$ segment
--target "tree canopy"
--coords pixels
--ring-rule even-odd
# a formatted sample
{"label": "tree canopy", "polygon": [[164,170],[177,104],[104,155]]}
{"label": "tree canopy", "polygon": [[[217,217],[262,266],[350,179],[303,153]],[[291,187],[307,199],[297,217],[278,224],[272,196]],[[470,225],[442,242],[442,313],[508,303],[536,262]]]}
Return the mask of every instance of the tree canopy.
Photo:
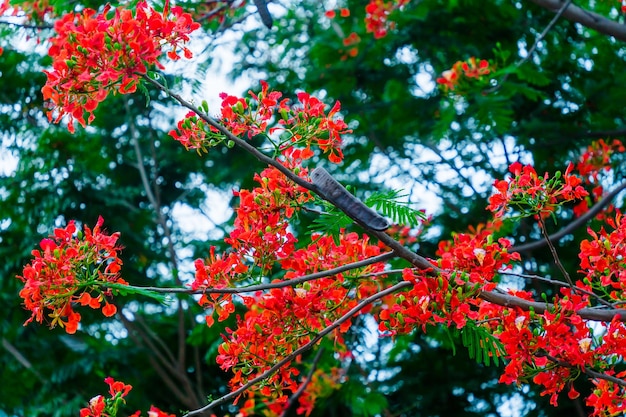
{"label": "tree canopy", "polygon": [[[624,150],[624,9],[618,1],[526,0],[415,0],[128,2],[7,0],[0,4],[0,127],[2,134],[0,181],[0,292],[7,313],[1,317],[0,416],[91,416],[151,410],[148,416],[192,415],[483,416],[617,415],[626,409],[624,299]],[[232,80],[250,80],[249,91],[224,91],[212,81],[226,50],[233,59]]]}

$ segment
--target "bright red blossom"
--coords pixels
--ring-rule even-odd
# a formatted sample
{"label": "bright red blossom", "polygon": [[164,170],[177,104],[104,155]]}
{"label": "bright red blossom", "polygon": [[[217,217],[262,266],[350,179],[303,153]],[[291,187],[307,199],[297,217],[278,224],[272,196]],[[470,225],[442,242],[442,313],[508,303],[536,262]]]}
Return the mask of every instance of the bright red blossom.
{"label": "bright red blossom", "polygon": [[[101,395],[92,398],[89,402],[89,406],[80,410],[80,417],[102,417],[117,416],[119,413],[119,409],[125,402],[124,397],[126,397],[132,388],[132,386],[119,381],[115,381],[112,377],[108,377],[104,380],[109,386],[109,392],[110,398],[106,398]],[[175,417],[174,414],[165,413],[156,407],[152,406],[146,415],[149,417]],[[140,417],[142,412],[138,411],[129,416],[132,417]]]}
{"label": "bright red blossom", "polygon": [[589,281],[601,294],[605,294],[610,302],[617,302],[626,300],[626,222],[621,212],[617,211],[614,218],[606,218],[607,225],[614,230],[608,233],[603,226],[599,232],[588,229],[591,239],[582,241],[579,255],[581,262],[581,271]]}
{"label": "bright red blossom", "polygon": [[473,79],[476,80],[483,80],[485,76],[491,73],[492,69],[489,62],[483,59],[479,61],[473,56],[466,61],[458,61],[453,65],[451,69],[443,72],[441,77],[437,78],[436,82],[442,86],[445,91],[459,90],[459,88],[464,86]]}
{"label": "bright red blossom", "polygon": [[25,324],[32,321],[43,322],[46,310],[51,311],[48,315],[52,320],[49,326],[54,327],[58,324],[69,333],[75,333],[81,317],[74,309],[73,303],[98,309],[104,300],[103,314],[107,316],[115,315],[116,307],[105,300],[111,293],[110,289],[105,288],[107,283],[127,284],[120,276],[121,262],[117,255],[120,248],[117,244],[119,233],[108,235],[100,231],[104,219],[100,218],[93,230],[84,227],[84,236],[76,236],[77,228],[72,220],[65,229],[55,229],[54,235],[40,242],[41,249],[32,252],[36,259],[24,267],[23,276],[18,276],[24,283],[24,288],[19,292],[24,301],[24,306],[33,313]]}
{"label": "bright red blossom", "polygon": [[56,36],[50,39],[49,55],[53,58],[52,70],[46,71],[47,81],[42,91],[45,100],[51,100],[51,109],[48,113],[48,118],[56,123],[64,116],[68,115],[68,129],[73,133],[75,120],[85,127],[85,111],[89,114],[87,124],[94,119],[93,112],[110,92],[127,94],[135,91],[142,75],[153,65],[163,68],[159,61],[163,46],[168,44],[171,48],[167,54],[169,58],[175,60],[180,58],[177,51],[180,47],[186,59],[192,57],[191,51],[181,45],[189,40],[189,34],[200,26],[194,23],[188,13],[184,13],[179,6],[169,10],[167,4],[163,13],[158,13],[143,1],[137,4],[134,15],[130,10],[118,7],[109,18],[110,6],[106,6],[101,14],[88,8],[79,13],[68,13],[55,23]]}
{"label": "bright red blossom", "polygon": [[[261,134],[274,143],[283,154],[292,154],[294,148],[300,149],[296,159],[308,159],[316,154],[310,148],[317,147],[326,155],[331,162],[338,163],[343,160],[341,135],[351,132],[346,123],[339,117],[340,103],[336,102],[328,112],[325,111],[326,105],[320,100],[304,92],[297,93],[299,103],[290,105],[287,99],[282,99],[282,93],[270,90],[268,84],[261,80],[261,91],[257,94],[249,90],[249,98],[243,98],[221,93],[222,101],[220,123],[235,136],[245,135],[249,140]],[[204,151],[227,140],[226,136],[190,111],[178,124],[178,129],[170,131],[171,136],[189,149],[200,149]],[[277,133],[286,138],[276,144],[275,137]]]}
{"label": "bright red blossom", "polygon": [[533,167],[529,165],[523,166],[518,162],[511,164],[509,169],[513,176],[507,180],[495,180],[494,185],[496,192],[489,199],[490,205],[486,208],[495,213],[495,217],[502,217],[509,208],[514,207],[518,209],[522,215],[539,215],[543,218],[554,212],[557,207],[564,203],[581,199],[589,194],[581,185],[582,181],[579,177],[570,174],[574,166],[570,164],[563,174],[559,172],[551,179],[547,173],[542,177],[538,175]]}
{"label": "bright red blossom", "polygon": [[[235,389],[269,368],[275,363],[308,342],[320,331],[336,320],[356,305],[359,299],[375,292],[378,286],[370,280],[359,278],[365,274],[383,271],[384,264],[375,264],[357,270],[300,284],[295,287],[274,288],[265,293],[242,297],[248,310],[243,318],[239,318],[236,330],[227,329],[228,336],[218,350],[217,362],[225,370],[232,369],[235,374],[229,383]],[[313,236],[313,243],[304,249],[297,250],[280,260],[282,269],[287,271],[284,278],[289,279],[328,269],[380,254],[380,247],[370,244],[366,236],[361,237],[354,233],[340,234],[338,244],[329,236]],[[287,366],[278,373],[268,378],[260,392],[271,405],[270,410],[279,413],[286,404],[287,397],[283,394],[285,390],[295,392],[298,387],[296,379],[300,372],[293,366]],[[331,335],[339,352],[345,352],[346,348],[342,336],[351,327],[351,322],[347,321]],[[351,293],[350,288],[357,289]]]}
{"label": "bright red blossom", "polygon": [[389,20],[389,15],[394,11],[399,9],[408,3],[410,0],[394,0],[390,1],[380,0],[371,0],[365,9],[366,13],[365,21],[367,33],[373,33],[375,39],[379,39],[385,37],[389,30],[395,29],[395,22]]}

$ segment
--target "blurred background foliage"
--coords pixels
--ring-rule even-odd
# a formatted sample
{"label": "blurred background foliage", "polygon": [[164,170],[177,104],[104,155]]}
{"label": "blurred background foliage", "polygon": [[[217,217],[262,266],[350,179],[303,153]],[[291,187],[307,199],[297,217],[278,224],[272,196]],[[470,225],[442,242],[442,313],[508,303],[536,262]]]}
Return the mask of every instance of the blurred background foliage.
{"label": "blurred background foliage", "polygon": [[[188,1],[180,4],[202,21],[204,32],[194,37],[195,67],[168,66],[168,84],[196,100],[215,100],[221,89],[212,72],[226,70],[242,91],[259,88],[259,79],[291,98],[301,89],[342,105],[341,112],[354,132],[346,138],[344,164],[329,168],[342,183],[354,185],[361,196],[388,186],[406,191],[411,207],[426,209],[433,221],[414,249],[433,257],[439,241],[489,219],[485,209],[493,180],[503,176],[511,162],[533,163],[539,173],[561,171],[595,139],[624,138],[625,59],[621,42],[561,18],[534,44],[555,15],[531,1],[483,0],[414,0],[390,16],[395,25],[384,38],[376,39],[364,27],[366,0],[332,2],[282,0],[269,4],[275,22],[271,31],[261,24],[254,5],[240,2]],[[45,16],[26,22],[8,15],[0,18],[0,108],[0,297],[4,305],[0,317],[0,416],[71,416],[95,394],[105,392],[104,378],[110,375],[133,386],[128,410],[147,409],[151,403],[171,412],[196,408],[228,391],[227,376],[214,364],[221,333],[233,321],[206,328],[201,310],[190,300],[174,299],[165,307],[140,297],[124,299],[124,321],[104,320],[99,313],[86,314],[77,336],[35,325],[21,326],[28,316],[19,303],[19,281],[15,278],[42,237],[71,219],[93,226],[101,214],[109,231],[121,231],[125,279],[136,285],[174,285],[192,278],[191,260],[207,255],[209,246],[225,247],[222,239],[229,229],[232,189],[253,186],[252,176],[264,167],[241,150],[214,149],[203,157],[183,149],[166,134],[183,114],[162,94],[151,92],[149,105],[143,94],[111,97],[97,109],[95,123],[71,136],[63,125],[48,124],[40,91],[46,79],[41,70],[51,63],[44,53],[55,16],[85,7],[102,8],[102,1],[56,1]],[[583,401],[563,398],[555,409],[532,386],[512,387],[496,383],[501,369],[476,364],[444,328],[378,341],[366,319],[355,326],[349,343],[355,357],[346,368],[347,380],[312,414],[331,416],[528,416],[585,415]],[[500,82],[460,97],[445,94],[434,81],[455,62],[473,57],[489,60]],[[577,249],[584,227],[557,245],[563,263],[574,273],[578,266]],[[551,276],[552,263],[547,249],[523,253],[527,270]],[[576,5],[621,21],[618,2],[581,1]],[[539,230],[530,222],[506,230],[518,244],[539,239]],[[603,182],[608,190],[623,179],[624,165],[619,160]],[[572,219],[571,209],[559,212],[559,225],[549,225],[555,230]],[[340,7],[349,9],[350,16],[329,18],[324,13]],[[330,353],[319,365],[335,363]],[[236,414],[236,406],[215,411]],[[303,216],[301,234],[311,221]],[[576,387],[585,396],[589,386]],[[210,18],[225,12],[223,21]],[[614,204],[623,207],[623,195]]]}

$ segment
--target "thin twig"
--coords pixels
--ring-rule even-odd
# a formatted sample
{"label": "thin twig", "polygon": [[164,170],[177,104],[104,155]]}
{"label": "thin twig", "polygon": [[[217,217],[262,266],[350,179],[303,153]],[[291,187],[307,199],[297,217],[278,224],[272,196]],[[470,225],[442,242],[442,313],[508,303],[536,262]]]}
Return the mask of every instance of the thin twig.
{"label": "thin twig", "polygon": [[[599,213],[622,191],[626,188],[626,182],[624,182],[605,196],[585,213],[554,234],[549,235],[549,239],[552,241],[557,241],[580,227],[593,218]],[[543,239],[536,241],[514,246],[509,248],[509,252],[525,252],[540,248],[546,245],[546,241]]]}
{"label": "thin twig", "polygon": [[527,56],[521,61],[517,65],[517,67],[521,65],[529,59],[534,51],[537,47],[540,42],[544,39],[547,34],[552,28],[563,14],[573,1],[571,0],[567,0],[561,7],[550,22],[542,32],[536,39],[534,43],[528,51]]}
{"label": "thin twig", "polygon": [[281,414],[281,417],[287,417],[288,415],[295,407],[299,398],[304,392],[306,388],[311,381],[314,373],[317,367],[317,365],[325,348],[321,347],[318,351],[316,355],[311,364],[311,368],[306,378],[297,390],[291,397],[286,407]]}
{"label": "thin twig", "polygon": [[8,352],[23,366],[35,375],[40,382],[46,382],[42,375],[34,368],[29,360],[14,346],[5,338],[3,336],[2,341],[2,345],[7,352]]}
{"label": "thin twig", "polygon": [[128,286],[134,288],[162,293],[210,294],[234,294],[261,291],[292,286],[309,281],[332,276],[350,270],[389,260],[394,258],[397,255],[393,252],[388,252],[359,261],[342,265],[338,267],[283,281],[232,288],[210,288],[194,290],[190,288],[179,287],[175,288],[153,287],[138,287]]}
{"label": "thin twig", "polygon": [[594,370],[587,367],[582,368],[574,366],[564,361],[562,361],[546,353],[538,353],[537,356],[541,356],[545,357],[556,364],[560,366],[578,370],[580,370],[584,373],[594,378],[607,380],[626,388],[626,381],[622,379],[613,376],[598,372]]}
{"label": "thin twig", "polygon": [[[516,276],[522,278],[536,280],[548,283],[553,285],[565,287],[570,287],[567,283],[560,281],[554,280],[537,275],[516,273],[509,271],[498,271],[499,274],[503,275]],[[598,303],[605,305],[607,307],[612,308],[616,307],[614,305],[603,299],[597,294],[593,292],[584,289],[577,286],[571,288],[579,292],[586,294],[592,297],[598,301]]]}
{"label": "thin twig", "polygon": [[267,370],[251,380],[236,390],[229,393],[215,400],[201,408],[184,414],[183,417],[189,417],[202,414],[242,394],[249,388],[264,380],[292,361],[297,357],[312,348],[319,341],[324,337],[339,327],[362,309],[377,300],[400,289],[414,285],[407,281],[403,281],[364,299],[346,313],[341,317],[325,328],[312,338],[310,342],[297,349]]}
{"label": "thin twig", "polygon": [[575,291],[575,287],[573,283],[569,274],[562,264],[554,246],[551,241],[547,233],[546,229],[546,225],[544,219],[539,216],[539,226],[542,234],[547,242],[549,248],[555,262],[558,268],[561,272],[572,290]]}
{"label": "thin twig", "polygon": [[[137,161],[137,166],[145,192],[156,214],[158,223],[161,227],[164,235],[167,241],[167,248],[170,261],[172,265],[172,275],[177,285],[182,286],[182,282],[178,274],[178,262],[171,231],[161,205],[157,181],[154,181],[154,191],[150,186],[143,160],[143,156],[139,142],[139,137],[134,121],[131,117],[131,113],[128,98],[124,102],[131,139],[134,148]],[[186,352],[186,329],[184,317],[185,311],[182,299],[178,299],[177,304],[178,332],[177,336],[178,344],[178,361],[177,359],[178,370],[181,374],[185,372]],[[156,158],[153,162],[153,166],[156,166]],[[153,157],[157,158],[154,152]]]}
{"label": "thin twig", "polygon": [[[536,39],[531,47],[528,51],[526,56],[520,60],[514,65],[517,67],[519,67],[529,60],[540,42],[544,39],[547,34],[552,28],[565,11],[571,4],[572,0],[567,0],[561,7],[553,18]],[[509,77],[510,73],[506,73],[501,79],[496,86],[485,90],[485,93],[492,93],[496,91],[501,88],[504,83]]]}

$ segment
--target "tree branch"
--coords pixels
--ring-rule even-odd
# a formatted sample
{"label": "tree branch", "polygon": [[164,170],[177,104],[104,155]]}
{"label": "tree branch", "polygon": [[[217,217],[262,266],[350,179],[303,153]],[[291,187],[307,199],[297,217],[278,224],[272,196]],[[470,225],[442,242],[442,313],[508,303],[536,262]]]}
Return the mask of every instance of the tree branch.
{"label": "tree branch", "polygon": [[626,387],[626,381],[622,379],[603,373],[598,372],[587,367],[581,369],[580,367],[574,366],[564,361],[562,361],[548,354],[542,353],[537,355],[545,357],[559,366],[566,367],[571,369],[582,370],[582,372],[594,378],[607,380],[623,387]]}
{"label": "tree branch", "polygon": [[[260,152],[247,142],[234,135],[214,119],[206,115],[189,102],[156,81],[144,75],[146,80],[170,96],[182,105],[196,113],[201,118],[221,132],[228,138],[261,161],[276,168],[290,179],[303,187],[312,191],[319,195],[317,187],[299,177],[277,161]],[[432,264],[429,260],[405,247],[399,242],[383,231],[375,231],[361,224],[370,235],[376,237],[390,248],[398,256],[406,260],[415,266],[431,275],[436,276],[444,271]],[[527,311],[533,309],[540,314],[551,308],[550,304],[525,300],[508,294],[482,291],[478,296],[487,301],[506,307],[517,307]],[[626,309],[604,310],[585,308],[576,312],[584,319],[603,321],[610,321],[617,315],[621,321],[626,321]],[[605,200],[615,195],[617,190],[615,190],[599,203],[607,204]],[[626,189],[626,183],[622,185]],[[600,210],[594,206],[594,210]]]}
{"label": "tree branch", "polygon": [[[553,285],[563,287],[570,287],[570,284],[560,281],[536,275],[516,273],[511,271],[498,271],[499,274],[504,275],[514,276],[522,278],[541,281]],[[590,296],[597,300],[598,303],[602,304],[606,307],[613,309],[615,306],[603,299],[598,295],[591,291],[586,290],[577,286],[571,286],[572,289]]]}
{"label": "tree branch", "polygon": [[[626,41],[626,26],[593,12],[581,8],[572,4],[563,11],[562,16],[567,19],[604,34],[611,36],[621,41]],[[553,12],[559,11],[565,2],[561,0],[529,0],[538,5]]]}
{"label": "tree branch", "polygon": [[234,294],[261,291],[292,286],[305,282],[335,275],[350,270],[389,260],[395,258],[396,254],[392,251],[359,261],[347,264],[334,268],[283,281],[232,288],[211,288],[196,290],[181,287],[177,288],[149,287],[136,287],[130,286],[130,288],[135,288],[162,293],[176,293],[199,294]]}
{"label": "tree branch", "polygon": [[407,281],[403,281],[364,299],[334,322],[312,338],[311,341],[294,351],[283,359],[261,374],[249,381],[238,389],[227,394],[199,409],[186,413],[181,417],[189,417],[199,415],[212,409],[242,394],[249,388],[264,380],[276,372],[285,365],[292,361],[301,354],[309,350],[319,341],[324,337],[339,327],[362,309],[375,301],[400,289],[411,286],[413,284]]}
{"label": "tree branch", "polygon": [[311,364],[311,368],[306,378],[295,393],[291,397],[286,407],[282,412],[280,417],[287,417],[290,412],[296,407],[297,402],[299,398],[304,392],[307,386],[311,381],[316,368],[319,361],[324,350],[323,346],[318,351],[316,355]]}
{"label": "tree branch", "polygon": [[[595,217],[599,213],[622,191],[626,188],[626,182],[624,182],[605,196],[603,199],[598,202],[582,215],[557,232],[548,236],[551,241],[557,241],[582,226],[588,221]],[[525,252],[534,250],[543,247],[548,243],[543,239],[536,241],[514,246],[509,249],[509,252]]]}

